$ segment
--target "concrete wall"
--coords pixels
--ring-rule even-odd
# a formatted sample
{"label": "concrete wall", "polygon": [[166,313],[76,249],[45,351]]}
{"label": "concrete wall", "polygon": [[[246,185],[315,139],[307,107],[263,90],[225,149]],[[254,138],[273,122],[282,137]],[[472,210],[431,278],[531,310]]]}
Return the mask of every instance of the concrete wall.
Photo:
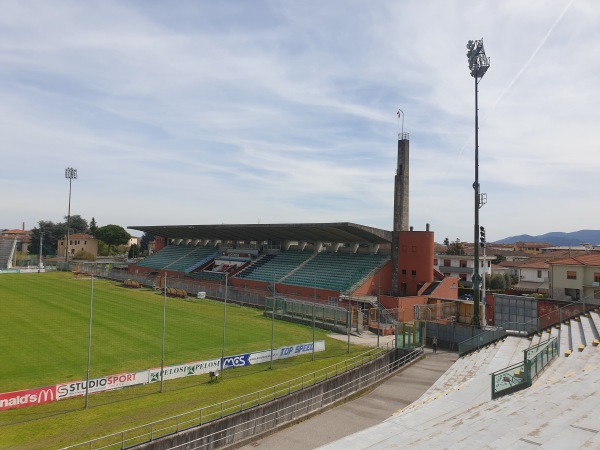
{"label": "concrete wall", "polygon": [[[158,439],[136,447],[140,449],[164,450],[179,446],[186,448],[184,444],[193,442],[193,448],[205,448],[216,449],[224,446],[246,444],[258,439],[263,435],[275,432],[278,428],[299,422],[332,406],[375,384],[383,381],[395,373],[398,368],[392,364],[398,360],[397,351],[392,351],[379,358],[338,376],[333,377],[323,382],[272,401],[200,426]],[[377,372],[377,378],[373,378]]]}

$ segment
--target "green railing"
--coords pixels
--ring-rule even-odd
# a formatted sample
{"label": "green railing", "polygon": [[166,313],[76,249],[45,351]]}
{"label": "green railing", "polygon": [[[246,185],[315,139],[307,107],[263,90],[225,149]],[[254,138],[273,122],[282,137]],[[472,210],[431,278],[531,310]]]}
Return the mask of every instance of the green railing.
{"label": "green railing", "polygon": [[458,344],[458,353],[460,357],[470,352],[478,349],[490,343],[495,342],[506,336],[506,330],[500,327],[493,329],[485,330],[481,333],[477,335],[463,341]]}
{"label": "green railing", "polygon": [[491,384],[492,400],[527,388],[531,386],[533,381],[549,363],[553,359],[558,355],[558,341],[555,336],[547,341],[524,350],[524,354],[523,361],[502,369],[491,374]]}

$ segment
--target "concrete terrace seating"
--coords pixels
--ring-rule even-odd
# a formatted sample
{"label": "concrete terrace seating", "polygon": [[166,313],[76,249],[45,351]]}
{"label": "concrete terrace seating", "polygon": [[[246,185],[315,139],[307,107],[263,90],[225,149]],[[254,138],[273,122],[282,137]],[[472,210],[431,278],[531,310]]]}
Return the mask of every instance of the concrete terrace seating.
{"label": "concrete terrace seating", "polygon": [[190,252],[185,255],[179,259],[166,266],[165,269],[179,271],[184,271],[194,264],[214,254],[217,250],[216,248],[211,246],[212,247],[196,247]]}
{"label": "concrete terrace seating", "polygon": [[309,260],[295,271],[281,281],[282,283],[291,285],[323,288],[341,291],[349,290],[353,285],[364,278],[389,259],[388,256],[376,254],[346,253],[321,252]]}
{"label": "concrete terrace seating", "polygon": [[217,250],[213,247],[199,247],[179,245],[169,245],[140,262],[137,266],[159,269],[166,269],[179,271],[183,271],[197,261],[201,260]]}
{"label": "concrete terrace seating", "polygon": [[[543,371],[530,388],[491,401],[490,373],[516,362],[510,358],[518,356],[522,361],[522,352],[530,343],[528,339],[509,336],[494,353],[488,349],[482,349],[459,360],[418,401],[400,411],[382,423],[334,442],[321,448],[336,449],[439,448],[461,449],[470,448],[570,448],[600,448],[600,421],[596,407],[600,399],[600,347],[590,345],[589,333],[600,325],[600,315],[595,311],[588,316],[580,316],[581,330],[576,320],[571,320],[572,344],[585,340],[587,344],[582,352],[576,350],[566,357],[564,351]],[[469,371],[477,365],[481,368],[467,381],[458,376],[460,370]],[[542,340],[557,335],[559,330],[553,327],[550,333],[543,331]],[[562,324],[560,331],[568,346],[568,325]],[[483,360],[467,367],[469,359],[479,357]],[[453,371],[455,376],[445,375]],[[438,389],[441,383],[446,389]]]}
{"label": "concrete terrace seating", "polygon": [[12,255],[14,246],[16,245],[16,240],[12,239],[0,239],[0,269],[8,269],[10,266],[10,259]]}
{"label": "concrete terrace seating", "polygon": [[478,350],[468,354],[458,359],[446,373],[439,378],[421,397],[418,401],[410,405],[406,408],[413,408],[416,403],[425,403],[453,391],[462,389],[475,377],[489,377],[489,373],[523,360],[523,352],[530,344],[528,340],[524,338],[514,337],[508,337],[498,342],[492,343]]}
{"label": "concrete terrace seating", "polygon": [[269,282],[276,282],[298,267],[315,254],[310,251],[287,251],[272,255],[268,255],[257,261],[237,276],[239,278]]}

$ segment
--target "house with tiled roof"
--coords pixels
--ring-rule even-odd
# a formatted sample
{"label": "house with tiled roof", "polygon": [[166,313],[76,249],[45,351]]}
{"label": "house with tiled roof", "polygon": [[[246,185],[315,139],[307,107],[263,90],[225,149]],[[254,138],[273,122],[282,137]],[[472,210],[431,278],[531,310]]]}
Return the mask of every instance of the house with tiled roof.
{"label": "house with tiled roof", "polygon": [[584,299],[588,302],[597,302],[600,306],[600,253],[588,253],[566,258],[549,261],[549,265],[550,291],[553,299],[558,300],[570,300],[575,301]]}
{"label": "house with tiled roof", "polygon": [[549,290],[549,265],[547,261],[539,258],[532,258],[525,261],[502,261],[499,265],[510,270],[511,275],[519,281],[511,289],[525,293],[535,293],[548,294]]}

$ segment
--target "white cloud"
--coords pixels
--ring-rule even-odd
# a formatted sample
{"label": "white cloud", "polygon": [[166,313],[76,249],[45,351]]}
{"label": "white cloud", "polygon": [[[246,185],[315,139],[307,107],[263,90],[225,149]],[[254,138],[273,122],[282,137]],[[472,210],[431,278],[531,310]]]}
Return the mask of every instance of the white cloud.
{"label": "white cloud", "polygon": [[0,19],[0,125],[4,173],[0,185],[4,200],[0,213],[0,227],[34,226],[38,220],[60,220],[66,213],[68,188],[63,176],[65,166],[77,167],[80,175],[73,188],[72,212],[102,224],[141,225],[196,223],[242,223],[351,221],[390,230],[399,121],[394,115],[399,107],[405,112],[404,130],[411,133],[411,224],[420,230],[429,222],[440,241],[445,237],[473,240],[473,176],[474,85],[466,64],[466,41],[482,37],[492,65],[480,85],[480,182],[490,201],[480,212],[490,240],[516,234],[598,228],[599,216],[593,208],[600,158],[597,153],[600,87],[597,82],[600,60],[600,10],[593,0],[443,2],[392,0],[368,3],[357,1],[307,2],[147,2],[5,1]]}

